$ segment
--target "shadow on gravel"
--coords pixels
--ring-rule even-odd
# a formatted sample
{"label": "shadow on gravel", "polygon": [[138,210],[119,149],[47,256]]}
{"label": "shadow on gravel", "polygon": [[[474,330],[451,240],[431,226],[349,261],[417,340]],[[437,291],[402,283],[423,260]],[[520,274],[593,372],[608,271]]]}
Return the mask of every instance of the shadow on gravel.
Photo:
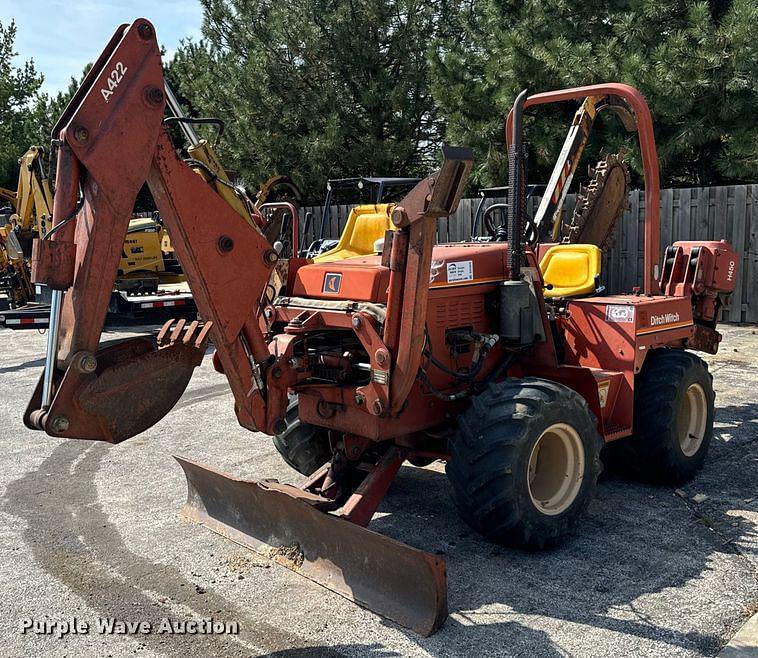
{"label": "shadow on gravel", "polygon": [[[557,619],[714,655],[722,643],[720,636],[694,630],[698,625],[664,600],[654,612],[637,610],[634,602],[644,595],[678,588],[704,575],[714,554],[738,552],[734,545],[749,532],[747,524],[726,512],[735,508],[736,498],[758,489],[758,442],[758,404],[719,407],[711,455],[702,474],[687,489],[686,493],[703,492],[712,497],[706,506],[697,506],[675,494],[672,487],[657,487],[615,477],[604,479],[586,518],[562,547],[542,553],[526,553],[501,547],[482,540],[461,521],[453,508],[445,475],[428,469],[404,467],[371,528],[417,547],[444,555],[447,561],[450,611],[456,615],[431,639],[407,635],[432,655],[472,655],[498,647],[510,654],[549,656],[564,655],[545,632],[507,618],[515,613]],[[188,615],[240,621],[240,636],[140,636],[139,640],[156,652],[187,656],[250,655],[255,646],[276,657],[340,655],[344,652],[382,657],[395,655],[376,644],[313,646],[305,639],[250,616],[228,599],[209,590],[199,593],[180,571],[130,551],[98,502],[94,476],[109,447],[84,441],[67,441],[56,447],[37,469],[10,484],[2,503],[5,512],[21,520],[24,539],[39,566],[104,616],[158,622],[173,615],[161,600],[185,607]],[[198,399],[223,394],[222,387],[211,386],[197,391]]]}
{"label": "shadow on gravel", "polygon": [[335,645],[331,647],[319,646],[315,646],[303,649],[301,648],[287,649],[266,654],[266,658],[312,658],[316,656],[329,655],[329,652],[340,652],[341,655],[359,650],[361,656],[366,656],[369,658],[394,658],[402,655],[394,651],[385,649],[382,645],[376,643],[365,645]]}
{"label": "shadow on gravel", "polygon": [[[38,468],[8,486],[3,502],[3,511],[19,519],[23,528],[23,538],[39,566],[83,599],[102,616],[113,617],[123,620],[146,620],[157,626],[163,617],[178,618],[164,602],[186,607],[180,618],[201,617],[240,622],[239,636],[217,635],[140,635],[133,638],[157,652],[185,656],[247,656],[256,648],[272,653],[300,646],[303,655],[314,650],[305,639],[249,616],[232,602],[210,590],[200,591],[176,569],[150,560],[129,550],[98,502],[94,476],[109,446],[85,441],[68,441],[58,446]],[[318,655],[341,655],[329,648],[317,647]],[[42,643],[50,638],[34,638]]]}
{"label": "shadow on gravel", "polygon": [[0,367],[0,374],[5,374],[15,372],[19,372],[26,369],[31,368],[42,366],[45,362],[44,358],[27,361],[17,365],[12,366]]}
{"label": "shadow on gravel", "polygon": [[[531,614],[555,618],[710,654],[719,652],[722,637],[696,630],[698,624],[663,598],[653,614],[635,608],[635,601],[644,595],[681,587],[705,574],[715,553],[739,555],[738,542],[755,530],[748,522],[726,513],[744,504],[744,497],[758,490],[758,426],[753,421],[758,415],[758,404],[718,408],[717,425],[705,469],[679,496],[672,487],[655,486],[613,475],[599,482],[598,494],[586,517],[562,546],[542,553],[521,552],[484,541],[459,518],[451,501],[445,475],[431,470],[403,467],[380,512],[389,513],[372,521],[370,528],[447,558],[450,612],[477,626],[462,625],[450,618],[439,634],[419,643],[433,654],[461,641],[460,635],[468,636],[468,645],[512,647],[528,638],[533,655],[557,655],[555,646],[546,636],[515,622],[489,623],[494,615]],[[703,505],[695,505],[690,498],[698,491],[710,496]],[[755,570],[745,561],[746,579]]]}
{"label": "shadow on gravel", "polygon": [[227,395],[232,396],[231,390],[225,379],[222,383],[210,385],[202,387],[195,387],[185,392],[176,405],[172,408],[172,412],[175,412],[179,409],[186,408],[205,401]]}
{"label": "shadow on gravel", "polygon": [[740,459],[743,455],[734,449],[738,446],[745,446],[758,442],[758,402],[741,405],[732,405],[717,407],[715,417],[714,439],[711,446],[711,450],[706,467],[723,457]]}

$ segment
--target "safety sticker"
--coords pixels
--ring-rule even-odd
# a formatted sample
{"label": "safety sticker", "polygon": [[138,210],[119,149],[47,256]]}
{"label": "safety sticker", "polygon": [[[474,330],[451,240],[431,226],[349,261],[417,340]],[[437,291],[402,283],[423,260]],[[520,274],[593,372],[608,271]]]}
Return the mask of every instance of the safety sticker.
{"label": "safety sticker", "polygon": [[437,260],[432,260],[430,271],[430,283],[434,282],[439,276],[445,261]]}
{"label": "safety sticker", "polygon": [[468,281],[473,279],[473,261],[471,260],[464,261],[452,262],[447,263],[447,281],[449,282]]}
{"label": "safety sticker", "polygon": [[340,292],[342,275],[341,273],[326,273],[323,286],[322,292],[327,293],[336,294]]}
{"label": "safety sticker", "polygon": [[608,322],[619,323],[634,323],[635,311],[633,306],[621,305],[608,305],[606,308],[606,319]]}

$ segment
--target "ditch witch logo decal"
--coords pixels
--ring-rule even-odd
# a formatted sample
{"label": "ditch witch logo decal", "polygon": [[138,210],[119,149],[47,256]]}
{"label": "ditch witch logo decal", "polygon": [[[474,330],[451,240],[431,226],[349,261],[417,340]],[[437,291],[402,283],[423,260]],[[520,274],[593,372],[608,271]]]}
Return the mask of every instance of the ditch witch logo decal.
{"label": "ditch witch logo decal", "polygon": [[342,273],[326,273],[325,275],[322,293],[336,294],[340,292]]}
{"label": "ditch witch logo decal", "polygon": [[666,313],[661,315],[651,315],[650,321],[650,325],[654,326],[671,323],[679,321],[680,317],[679,313]]}

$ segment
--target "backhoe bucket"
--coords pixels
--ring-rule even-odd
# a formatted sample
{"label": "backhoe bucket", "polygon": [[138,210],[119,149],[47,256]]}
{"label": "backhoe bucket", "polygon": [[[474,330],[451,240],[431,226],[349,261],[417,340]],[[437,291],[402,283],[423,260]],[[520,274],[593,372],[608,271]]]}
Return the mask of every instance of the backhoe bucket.
{"label": "backhoe bucket", "polygon": [[188,500],[183,510],[185,516],[234,541],[306,577],[352,601],[424,636],[434,633],[447,617],[447,596],[445,562],[442,558],[411,547],[316,508],[317,497],[291,486],[271,481],[246,481],[176,456],[186,475],[188,486]]}
{"label": "backhoe bucket", "polygon": [[184,332],[185,322],[180,319],[173,333],[168,334],[170,322],[165,325],[156,342],[146,337],[137,337],[103,345],[92,355],[81,353],[74,356],[63,375],[56,369],[54,395],[51,406],[47,409],[42,405],[43,373],[24,416],[25,425],[32,429],[42,429],[52,436],[100,440],[117,443],[143,432],[167,415],[186,389],[194,370],[202,362],[207,340],[207,329],[203,328],[197,335],[198,322],[192,322]]}

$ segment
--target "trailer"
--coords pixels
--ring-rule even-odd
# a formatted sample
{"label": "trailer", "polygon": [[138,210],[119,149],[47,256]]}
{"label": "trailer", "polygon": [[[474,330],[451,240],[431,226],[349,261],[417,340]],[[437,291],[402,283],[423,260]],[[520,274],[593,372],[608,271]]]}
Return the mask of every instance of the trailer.
{"label": "trailer", "polygon": [[[106,319],[106,326],[120,326],[132,324],[157,324],[169,319],[178,317],[190,320],[197,319],[197,308],[186,284],[174,284],[159,288],[156,292],[140,294],[114,290],[109,301]],[[6,308],[0,311],[0,327],[14,330],[37,329],[46,329],[49,325],[51,290],[43,284],[36,284],[35,289],[37,302],[31,302],[21,308],[11,309],[6,300],[1,300]]]}

